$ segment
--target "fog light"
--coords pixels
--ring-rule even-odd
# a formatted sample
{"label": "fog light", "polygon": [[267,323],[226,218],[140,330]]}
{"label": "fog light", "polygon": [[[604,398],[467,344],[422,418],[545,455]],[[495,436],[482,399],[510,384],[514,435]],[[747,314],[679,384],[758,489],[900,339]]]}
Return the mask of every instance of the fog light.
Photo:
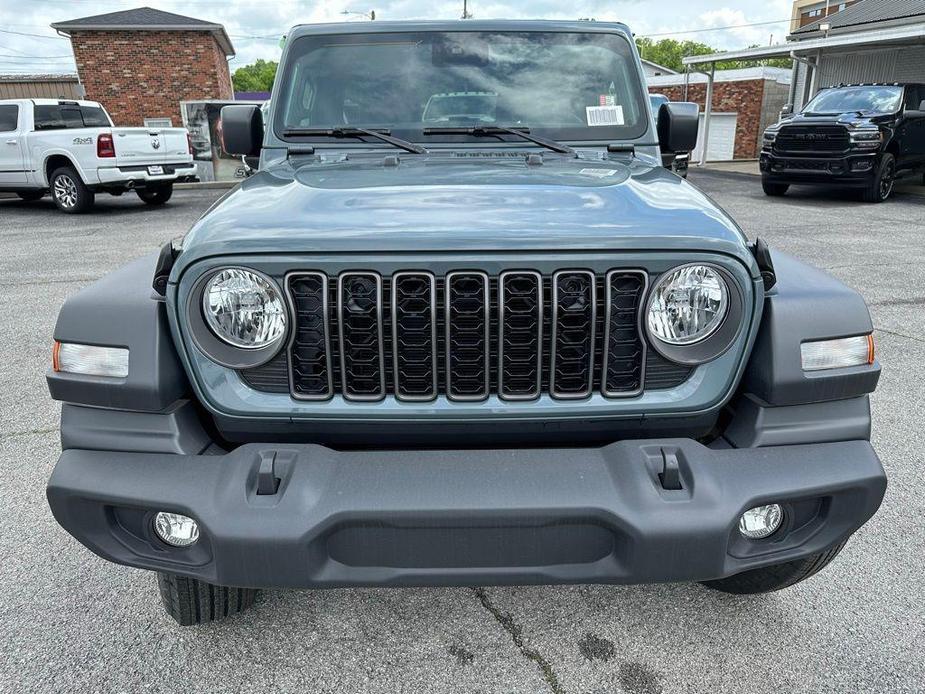
{"label": "fog light", "polygon": [[195,543],[199,537],[199,530],[197,522],[191,518],[180,514],[165,512],[158,512],[155,517],[154,526],[157,535],[166,543],[177,547],[186,547]]}
{"label": "fog light", "polygon": [[745,537],[751,539],[760,539],[770,536],[779,528],[783,518],[783,514],[781,506],[777,504],[770,504],[756,507],[748,510],[741,517],[739,523],[739,531]]}

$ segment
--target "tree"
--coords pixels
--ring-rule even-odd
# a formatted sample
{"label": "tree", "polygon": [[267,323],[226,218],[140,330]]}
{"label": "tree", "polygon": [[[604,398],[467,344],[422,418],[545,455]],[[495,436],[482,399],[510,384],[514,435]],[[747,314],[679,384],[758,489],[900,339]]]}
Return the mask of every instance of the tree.
{"label": "tree", "polygon": [[[703,43],[687,40],[683,41],[667,38],[655,41],[649,38],[635,38],[641,58],[682,73],[685,68],[681,59],[688,56],[719,53],[723,52]],[[788,58],[775,58],[763,60],[739,60],[720,62],[717,67],[721,69],[731,69],[753,67],[764,65],[773,67],[792,68],[792,61]]]}
{"label": "tree", "polygon": [[255,63],[238,68],[232,76],[233,87],[236,92],[267,92],[271,90],[278,66],[277,62],[258,59]]}

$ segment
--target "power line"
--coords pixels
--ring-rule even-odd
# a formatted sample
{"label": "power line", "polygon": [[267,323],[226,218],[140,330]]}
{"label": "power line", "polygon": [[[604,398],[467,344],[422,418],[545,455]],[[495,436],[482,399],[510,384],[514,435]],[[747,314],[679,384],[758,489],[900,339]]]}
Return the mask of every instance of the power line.
{"label": "power line", "polygon": [[785,23],[789,23],[792,18],[788,18],[783,20],[767,21],[717,27],[667,32],[644,34],[637,35],[640,38],[648,38],[662,36],[670,36],[682,34],[687,34],[707,32],[718,31],[741,28],[747,28],[751,27]]}
{"label": "power line", "polygon": [[39,38],[48,39],[63,40],[67,40],[65,37],[57,36],[39,35],[41,34],[28,33],[12,31],[0,29],[0,33],[7,34]]}

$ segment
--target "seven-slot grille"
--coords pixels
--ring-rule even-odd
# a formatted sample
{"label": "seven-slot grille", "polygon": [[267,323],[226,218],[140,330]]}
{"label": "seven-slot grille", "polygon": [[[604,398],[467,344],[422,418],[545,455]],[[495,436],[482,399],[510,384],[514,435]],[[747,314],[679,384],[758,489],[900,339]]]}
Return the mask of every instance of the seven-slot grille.
{"label": "seven-slot grille", "polygon": [[647,286],[647,274],[640,270],[613,270],[603,275],[580,269],[559,271],[549,276],[530,270],[512,270],[493,277],[481,271],[460,270],[437,276],[425,271],[402,271],[387,278],[370,271],[348,271],[332,278],[317,272],[297,272],[287,275],[286,285],[296,320],[288,352],[290,393],[298,399],[323,400],[339,393],[347,400],[376,401],[391,395],[403,401],[430,401],[441,395],[456,401],[481,401],[496,393],[503,400],[532,400],[546,393],[557,399],[582,399],[599,390],[606,397],[630,397],[642,392],[646,377],[647,349],[639,327],[639,314]]}

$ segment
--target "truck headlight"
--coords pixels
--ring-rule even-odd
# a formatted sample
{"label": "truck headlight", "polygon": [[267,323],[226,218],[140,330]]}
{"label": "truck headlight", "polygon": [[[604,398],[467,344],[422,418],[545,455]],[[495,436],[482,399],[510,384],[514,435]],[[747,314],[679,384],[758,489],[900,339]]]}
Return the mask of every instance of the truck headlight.
{"label": "truck headlight", "polygon": [[206,284],[202,296],[202,310],[209,328],[219,339],[237,348],[253,350],[265,348],[279,341],[286,332],[286,311],[283,299],[275,284],[267,277],[254,271],[242,268],[225,268],[215,273]]}
{"label": "truck headlight", "polygon": [[766,145],[772,145],[776,140],[777,135],[777,131],[765,131],[763,134],[763,143]]}
{"label": "truck headlight", "polygon": [[647,314],[647,327],[651,336],[669,345],[688,345],[702,341],[714,333],[721,325],[727,313],[729,302],[729,288],[718,270],[706,265],[693,264],[680,267],[668,272],[657,281],[650,295]]}

